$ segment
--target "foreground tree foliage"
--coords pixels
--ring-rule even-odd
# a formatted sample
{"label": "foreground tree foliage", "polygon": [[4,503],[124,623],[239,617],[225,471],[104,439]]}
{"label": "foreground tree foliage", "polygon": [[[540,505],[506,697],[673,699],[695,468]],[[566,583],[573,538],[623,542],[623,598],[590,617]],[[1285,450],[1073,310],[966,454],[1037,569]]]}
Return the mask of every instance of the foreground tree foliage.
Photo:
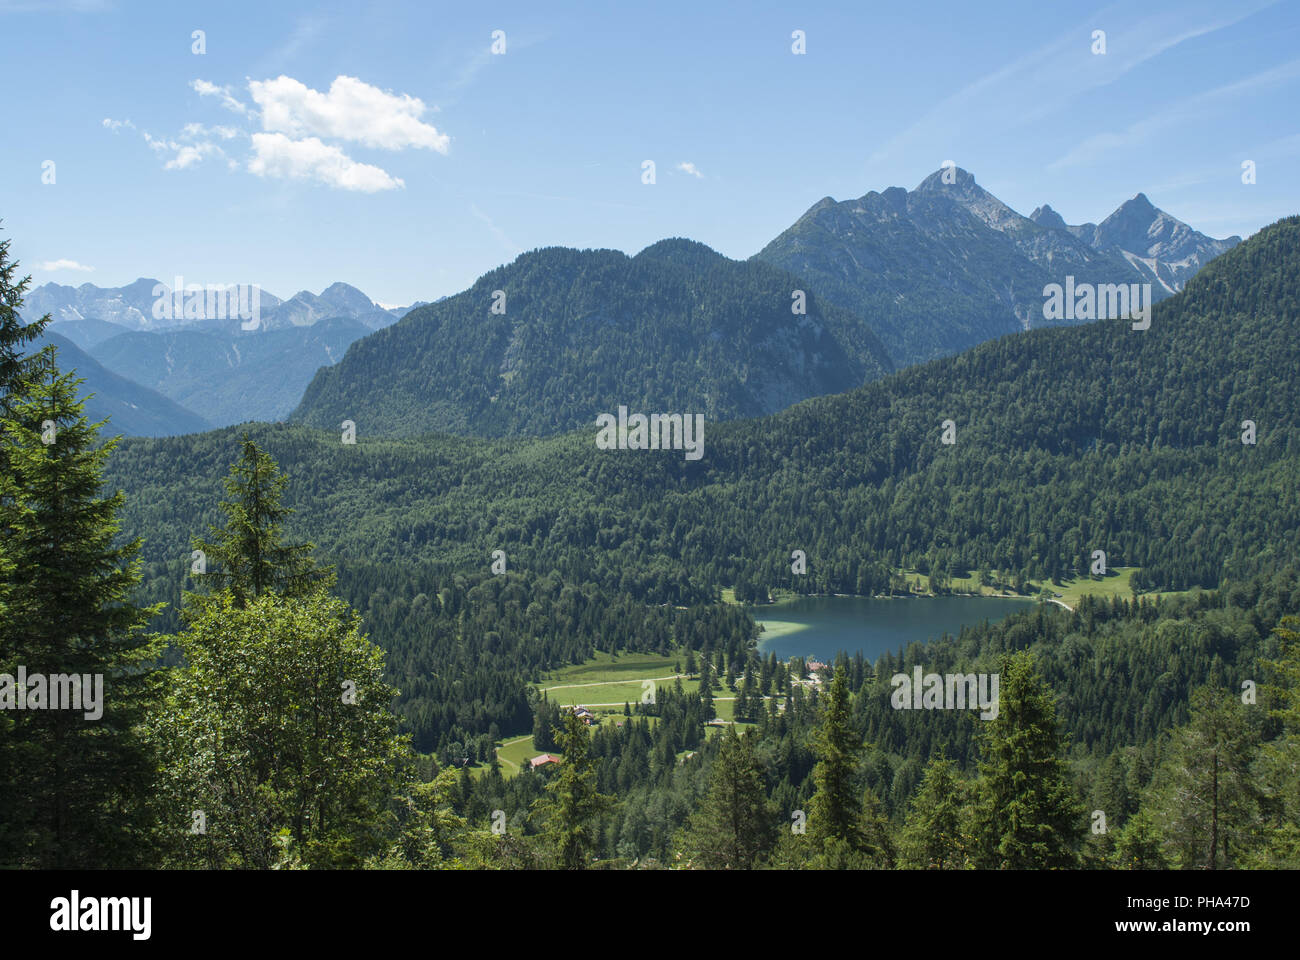
{"label": "foreground tree foliage", "polygon": [[1277,643],[1277,657],[1263,660],[1261,664],[1271,679],[1265,689],[1269,720],[1279,726],[1278,737],[1263,743],[1258,762],[1258,795],[1263,829],[1270,841],[1241,851],[1243,866],[1300,869],[1300,617],[1285,617],[1273,632]]}
{"label": "foreground tree foliage", "polygon": [[1228,692],[1201,688],[1193,693],[1190,723],[1174,731],[1165,746],[1164,757],[1141,809],[1147,823],[1160,823],[1161,859],[1172,866],[1188,869],[1219,869],[1233,866],[1247,848],[1259,823],[1257,787],[1250,771],[1258,750],[1258,711],[1244,706],[1240,698]]}
{"label": "foreground tree foliage", "polygon": [[[0,841],[0,863],[47,868],[133,866],[149,863],[154,816],[150,806],[156,765],[139,729],[158,702],[157,648],[143,635],[143,626],[157,610],[130,603],[139,579],[135,557],[139,540],[115,545],[123,496],[99,497],[101,472],[113,442],[97,447],[97,427],[86,422],[72,375],[59,373],[50,352],[19,389],[6,394],[0,425],[0,455],[7,469],[0,497],[0,551],[8,576],[0,609],[0,674],[44,677],[40,707],[17,682],[0,691]],[[53,700],[61,687],[82,710]],[[15,709],[20,698],[27,700],[26,709]]]}
{"label": "foreground tree foliage", "polygon": [[972,819],[975,865],[984,868],[1038,869],[1077,867],[1086,821],[1082,807],[1074,796],[1062,754],[1062,744],[1052,692],[1035,672],[1032,655],[1021,652],[1004,659],[1000,680],[1000,703],[997,717],[989,721],[981,739],[981,762]]}
{"label": "foreground tree foliage", "polygon": [[912,799],[900,836],[901,865],[917,869],[958,869],[967,866],[970,838],[965,832],[964,812],[968,802],[966,786],[948,759],[939,756],[928,765],[918,790]]}
{"label": "foreground tree foliage", "polygon": [[562,729],[556,730],[555,738],[565,757],[555,777],[546,787],[546,795],[536,806],[536,813],[542,823],[542,841],[549,854],[552,866],[565,869],[582,869],[588,867],[597,850],[601,816],[611,808],[614,799],[598,792],[595,772],[590,759],[590,743],[586,728],[573,712],[566,712]]}
{"label": "foreground tree foliage", "polygon": [[448,767],[440,771],[431,782],[413,782],[406,793],[398,798],[394,815],[395,833],[385,849],[369,858],[365,867],[373,869],[456,869],[467,865],[463,858],[474,855],[469,828],[466,819],[455,812],[459,791],[455,769]]}
{"label": "foreground tree foliage", "polygon": [[409,752],[389,705],[394,691],[383,681],[383,654],[360,633],[358,617],[342,602],[323,593],[291,599],[270,593],[240,606],[227,594],[218,594],[175,639],[187,663],[173,674],[170,699],[157,727],[176,834],[184,836],[174,854],[182,864],[264,868],[274,865],[279,854],[275,837],[286,828],[298,858],[306,867],[357,866],[380,848],[389,800],[396,796],[408,772]]}
{"label": "foreground tree foliage", "polygon": [[775,838],[773,809],[767,797],[762,769],[754,750],[754,738],[749,735],[740,738],[732,725],[722,737],[722,743],[713,760],[709,791],[697,813],[692,816],[686,848],[691,853],[693,865],[708,869],[751,869],[772,849]]}
{"label": "foreground tree foliage", "polygon": [[808,835],[813,847],[821,856],[823,865],[831,866],[870,865],[869,859],[860,856],[866,845],[862,821],[862,808],[858,782],[858,767],[863,748],[861,734],[853,727],[849,712],[849,691],[847,674],[842,667],[837,667],[828,691],[822,724],[816,735],[814,749],[819,759],[813,774],[815,790],[809,815]]}

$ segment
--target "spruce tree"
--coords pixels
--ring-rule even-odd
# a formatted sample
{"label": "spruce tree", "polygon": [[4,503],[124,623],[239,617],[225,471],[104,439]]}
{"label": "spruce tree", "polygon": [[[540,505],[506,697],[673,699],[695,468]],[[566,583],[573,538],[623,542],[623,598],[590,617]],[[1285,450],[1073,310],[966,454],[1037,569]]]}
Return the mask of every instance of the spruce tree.
{"label": "spruce tree", "polygon": [[868,785],[864,790],[862,800],[862,834],[863,840],[862,851],[870,860],[872,866],[876,868],[892,869],[896,866],[897,856],[897,849],[887,811],[874,790]]}
{"label": "spruce tree", "polygon": [[[6,395],[7,414],[0,417],[0,453],[6,468],[0,511],[0,554],[11,572],[0,611],[0,671],[13,676],[23,666],[31,688],[36,676],[45,678],[47,698],[54,697],[57,676],[72,678],[58,686],[84,709],[59,709],[48,699],[43,709],[5,710],[0,808],[6,821],[0,863],[47,868],[80,868],[148,865],[151,861],[154,761],[139,729],[158,701],[157,648],[142,635],[142,626],[160,607],[139,608],[130,601],[138,583],[138,540],[115,546],[123,495],[100,497],[103,467],[116,440],[99,445],[98,426],[87,422],[72,374],[59,374],[52,353],[21,392]],[[0,703],[23,696],[15,683],[0,691]]]}
{"label": "spruce tree", "polygon": [[716,712],[712,690],[713,684],[713,675],[707,658],[701,658],[701,664],[699,693],[702,711],[702,718],[707,721],[715,718]]}
{"label": "spruce tree", "polygon": [[30,276],[17,278],[17,263],[9,259],[10,240],[0,240],[0,415],[9,413],[11,400],[24,395],[28,386],[41,368],[52,360],[50,347],[32,353],[30,346],[40,335],[51,319],[49,313],[30,323],[25,322],[18,313],[31,280]]}
{"label": "spruce tree", "polygon": [[752,735],[738,737],[732,724],[723,736],[710,773],[709,791],[701,806],[691,818],[686,844],[696,866],[708,869],[751,869],[771,848],[775,840],[773,811],[767,799],[762,769],[754,750]]}
{"label": "spruce tree", "polygon": [[976,865],[983,868],[1039,869],[1076,867],[1087,820],[1082,806],[1075,799],[1062,756],[1063,744],[1051,691],[1036,674],[1032,655],[1023,651],[1002,659],[998,716],[986,723],[980,738],[981,759],[974,822]]}
{"label": "spruce tree", "polygon": [[1247,841],[1253,838],[1258,822],[1258,799],[1251,769],[1259,737],[1241,700],[1229,692],[1198,688],[1191,696],[1192,713],[1187,724],[1175,730],[1143,804],[1164,837],[1163,852],[1168,859],[1183,869],[1214,869],[1234,866]]}
{"label": "spruce tree", "polygon": [[966,795],[965,786],[950,760],[941,756],[927,765],[920,784],[911,801],[901,836],[901,858],[904,866],[916,869],[953,869],[965,866],[967,839],[963,834],[963,811]]}
{"label": "spruce tree", "polygon": [[1264,745],[1259,762],[1260,805],[1265,823],[1264,837],[1258,853],[1250,857],[1247,866],[1300,869],[1300,629],[1300,617],[1288,616],[1272,631],[1278,643],[1277,658],[1260,661],[1270,681],[1264,689],[1270,719],[1281,726],[1277,736]]}
{"label": "spruce tree", "polygon": [[[334,584],[333,568],[320,568],[312,558],[313,544],[285,544],[282,524],[293,511],[280,503],[289,478],[279,470],[274,460],[245,434],[241,446],[241,455],[224,482],[229,499],[219,504],[227,518],[224,528],[209,527],[210,542],[195,538],[191,546],[203,553],[208,568],[199,581],[210,591],[228,591],[236,608],[271,591],[286,597],[301,597]],[[188,598],[202,605],[202,598],[191,593]]]}
{"label": "spruce tree", "polygon": [[559,771],[546,786],[546,796],[538,801],[537,808],[544,821],[543,835],[555,865],[564,869],[585,869],[598,849],[600,830],[600,818],[612,805],[612,798],[598,793],[595,770],[590,757],[590,743],[585,725],[571,711],[564,714],[563,726],[554,732],[563,756]]}
{"label": "spruce tree", "polygon": [[822,724],[814,737],[814,748],[818,761],[813,771],[815,790],[809,814],[808,831],[816,847],[823,848],[830,844],[844,845],[849,851],[861,851],[864,846],[860,793],[857,786],[859,761],[863,750],[862,738],[853,726],[850,710],[847,672],[840,666],[835,672],[826,696]]}

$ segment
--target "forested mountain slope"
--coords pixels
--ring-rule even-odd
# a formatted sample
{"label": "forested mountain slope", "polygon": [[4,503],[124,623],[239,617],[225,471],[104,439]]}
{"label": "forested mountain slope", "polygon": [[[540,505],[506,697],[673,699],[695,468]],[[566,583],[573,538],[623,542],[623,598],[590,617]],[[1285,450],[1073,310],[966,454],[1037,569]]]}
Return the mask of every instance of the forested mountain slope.
{"label": "forested mountain slope", "polygon": [[[894,566],[961,572],[984,564],[1024,579],[1087,572],[1094,549],[1105,551],[1109,565],[1137,564],[1139,587],[1185,588],[1283,567],[1300,553],[1300,437],[1293,422],[1300,366],[1295,334],[1300,303],[1300,217],[1270,227],[1209,265],[1183,292],[1157,306],[1147,331],[1119,321],[1018,335],[763,419],[709,427],[703,459],[692,463],[674,452],[597,450],[593,428],[554,438],[480,441],[439,435],[400,440],[371,439],[360,426],[356,445],[300,426],[253,426],[251,432],[289,474],[290,536],[314,538],[323,556],[341,563],[340,592],[368,618],[380,643],[400,653],[398,677],[425,677],[442,662],[483,673],[475,683],[501,728],[519,711],[518,679],[500,687],[503,664],[516,676],[606,643],[656,649],[669,634],[637,613],[646,602],[703,602],[739,576],[763,586],[868,593],[886,589]],[[125,440],[110,460],[107,482],[126,491],[123,534],[144,536],[145,586],[153,598],[178,600],[189,561],[189,539],[216,515],[221,478],[234,458],[240,430],[228,429],[186,438]],[[472,629],[443,619],[487,603],[499,609]],[[428,715],[422,742],[435,743],[461,722]],[[519,583],[487,574],[494,550],[502,550]],[[746,629],[740,622],[715,628],[728,643],[745,643]],[[807,551],[808,575],[790,574],[793,549]],[[1241,443],[1246,419],[1256,422],[1256,444]],[[946,418],[955,421],[955,444],[940,442]]]}
{"label": "forested mountain slope", "polygon": [[58,368],[66,372],[74,372],[86,381],[79,387],[79,396],[87,397],[86,414],[93,421],[109,419],[103,431],[110,435],[117,434],[158,437],[197,433],[212,428],[210,422],[161,394],[106,368],[70,340],[53,330],[48,330],[32,344],[35,349],[49,344],[56,348]]}
{"label": "forested mountain slope", "polygon": [[473,436],[547,435],[593,423],[597,414],[626,405],[634,412],[703,413],[710,421],[769,414],[808,397],[851,389],[892,369],[877,338],[857,318],[805,291],[806,313],[795,313],[793,293],[803,282],[767,265],[731,261],[699,243],[666,239],[630,258],[617,251],[549,248],[526,253],[511,264],[488,273],[462,294],[412,311],[399,322],[354,344],[340,363],[316,374],[292,420],[332,429],[348,418],[372,435],[410,435],[437,430]]}
{"label": "forested mountain slope", "polygon": [[[742,572],[799,588],[871,592],[889,565],[967,569],[983,564],[1033,577],[1086,570],[1093,550],[1105,550],[1110,565],[1141,565],[1143,587],[1216,585],[1223,574],[1241,576],[1300,552],[1299,436],[1292,415],[1300,393],[1296,311],[1300,300],[1300,218],[1273,225],[1208,266],[1181,293],[1157,306],[1147,331],[1118,320],[1011,336],[834,397],[809,401],[771,418],[708,427],[703,459],[692,463],[675,452],[598,450],[594,427],[546,441],[477,442],[434,438],[375,443],[360,420],[358,446],[340,444],[340,435],[260,427],[257,435],[293,476],[302,525],[327,551],[380,559],[425,558],[474,567],[496,548],[511,550],[512,562],[628,588],[648,599],[701,598]],[[130,441],[115,454],[112,480],[131,492],[138,532],[157,537],[161,515],[186,516],[185,504],[206,487],[214,493],[236,435],[231,431],[174,441]],[[788,556],[794,548],[808,552],[809,576],[791,577]],[[954,421],[955,444],[942,443],[943,421]],[[177,529],[166,546],[173,558],[185,542]],[[1242,444],[1245,420],[1255,423],[1256,443]]]}

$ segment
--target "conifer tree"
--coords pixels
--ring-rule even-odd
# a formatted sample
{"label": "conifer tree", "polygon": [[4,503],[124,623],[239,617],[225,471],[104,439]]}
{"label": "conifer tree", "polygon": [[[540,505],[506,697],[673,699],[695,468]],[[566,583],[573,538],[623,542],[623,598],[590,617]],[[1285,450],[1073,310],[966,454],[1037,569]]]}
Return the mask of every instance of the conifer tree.
{"label": "conifer tree", "polygon": [[862,737],[853,727],[850,710],[847,672],[841,667],[837,667],[827,693],[822,724],[815,736],[814,747],[818,760],[813,772],[815,790],[809,813],[808,832],[816,847],[824,847],[830,843],[843,844],[849,851],[861,851],[864,846],[860,793],[857,786],[859,761],[863,750]]}
{"label": "conifer tree", "polygon": [[869,786],[864,789],[862,800],[862,830],[863,844],[862,851],[870,860],[872,866],[877,868],[892,869],[896,866],[897,851],[889,818],[884,806],[873,789]]}
{"label": "conifer tree", "polygon": [[[241,446],[241,455],[224,482],[229,500],[220,502],[227,519],[224,528],[210,527],[211,542],[194,538],[193,548],[203,552],[207,568],[200,581],[210,591],[228,591],[236,608],[271,591],[286,597],[299,597],[334,584],[333,568],[320,568],[312,558],[313,544],[285,544],[282,523],[293,511],[280,503],[289,478],[279,470],[274,460],[245,434]],[[191,593],[189,598],[201,604],[203,598]]]}
{"label": "conifer tree", "polygon": [[964,783],[956,773],[950,760],[941,756],[928,764],[916,793],[912,798],[901,836],[901,858],[904,866],[916,869],[951,869],[964,867],[967,842],[963,834],[963,811],[966,795]]}
{"label": "conifer tree", "polygon": [[998,716],[986,723],[980,738],[982,759],[979,767],[978,796],[973,809],[976,865],[982,868],[1038,869],[1076,867],[1079,863],[1079,849],[1086,827],[1085,812],[1074,796],[1062,756],[1063,746],[1051,691],[1036,674],[1032,655],[1023,651],[1002,659]]}
{"label": "conifer tree", "polygon": [[701,658],[700,667],[700,678],[699,693],[702,710],[702,718],[707,721],[715,718],[716,712],[712,690],[713,684],[713,675],[707,658]]}
{"label": "conifer tree", "polygon": [[10,398],[20,398],[41,367],[51,361],[51,347],[32,353],[29,347],[40,335],[51,319],[49,313],[30,323],[24,322],[18,312],[23,303],[25,293],[30,283],[30,276],[17,278],[17,263],[9,259],[10,240],[0,240],[0,415],[9,412]]}
{"label": "conifer tree", "polygon": [[1114,854],[1115,867],[1119,869],[1146,870],[1168,869],[1169,863],[1163,849],[1164,844],[1160,825],[1156,821],[1156,815],[1151,808],[1144,808],[1128,818],[1116,835]]}
{"label": "conifer tree", "polygon": [[[138,583],[138,540],[115,546],[123,495],[99,496],[104,464],[116,441],[98,445],[98,426],[87,423],[74,376],[57,372],[52,352],[21,391],[6,395],[7,414],[0,417],[0,453],[6,468],[0,511],[0,550],[11,573],[0,611],[0,671],[16,678],[0,695],[5,707],[25,696],[28,710],[6,709],[0,801],[6,823],[0,862],[47,868],[138,866],[150,863],[154,761],[139,728],[157,703],[156,646],[141,634],[143,624],[161,607],[139,608],[130,601]],[[43,709],[33,709],[34,677],[43,677]],[[80,709],[55,709],[55,686]],[[26,689],[18,689],[18,667],[28,674]]]}
{"label": "conifer tree", "polygon": [[775,840],[773,813],[766,795],[762,770],[753,748],[752,735],[738,737],[733,724],[727,728],[713,762],[708,793],[701,806],[691,818],[686,844],[696,866],[707,869],[751,869],[771,848]]}
{"label": "conifer tree", "polygon": [[565,869],[585,869],[599,848],[600,816],[612,807],[612,799],[598,792],[595,770],[590,757],[590,741],[584,725],[572,711],[564,713],[563,727],[554,732],[563,756],[559,771],[546,786],[546,796],[538,801],[537,809],[544,820],[543,835],[556,866]]}
{"label": "conifer tree", "polygon": [[1251,768],[1259,740],[1246,707],[1234,694],[1202,687],[1192,692],[1190,721],[1174,731],[1144,803],[1164,838],[1163,851],[1168,859],[1183,869],[1212,869],[1232,867],[1257,826],[1258,800]]}
{"label": "conifer tree", "polygon": [[1279,646],[1277,658],[1260,662],[1271,680],[1265,688],[1270,718],[1280,725],[1279,735],[1265,745],[1259,761],[1260,801],[1265,821],[1264,837],[1258,853],[1249,858],[1248,866],[1296,869],[1300,867],[1300,629],[1300,617],[1288,616],[1273,631]]}

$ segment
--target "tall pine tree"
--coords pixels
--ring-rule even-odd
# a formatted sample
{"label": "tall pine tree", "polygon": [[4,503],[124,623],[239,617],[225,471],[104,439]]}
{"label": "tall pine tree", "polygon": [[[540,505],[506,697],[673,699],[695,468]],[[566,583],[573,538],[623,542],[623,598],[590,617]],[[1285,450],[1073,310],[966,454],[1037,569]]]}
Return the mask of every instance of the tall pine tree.
{"label": "tall pine tree", "polygon": [[775,840],[773,812],[767,798],[761,766],[755,753],[751,735],[737,736],[734,725],[729,725],[711,767],[709,791],[700,808],[691,818],[686,844],[696,866],[708,869],[751,869],[771,848]]}
{"label": "tall pine tree", "polygon": [[598,848],[600,818],[612,805],[612,799],[598,792],[595,769],[590,754],[590,741],[585,726],[573,711],[566,711],[562,728],[556,730],[555,737],[564,756],[559,770],[546,786],[546,795],[538,801],[537,808],[544,821],[543,836],[555,866],[565,869],[586,869]]}
{"label": "tall pine tree", "polygon": [[1258,709],[1246,706],[1230,692],[1198,688],[1191,696],[1192,713],[1188,723],[1174,731],[1142,808],[1160,825],[1164,856],[1183,869],[1212,869],[1232,867],[1257,828],[1258,800],[1251,768],[1259,738],[1248,712]]}
{"label": "tall pine tree", "polygon": [[[102,470],[115,441],[99,445],[98,426],[87,423],[72,374],[59,374],[51,354],[24,390],[6,395],[7,414],[0,416],[0,446],[7,473],[5,497],[0,504],[0,550],[13,570],[0,613],[0,662],[11,676],[23,667],[29,677],[25,691],[15,682],[0,692],[5,707],[25,695],[27,710],[8,710],[2,752],[5,774],[0,801],[6,823],[0,862],[48,869],[147,865],[151,859],[155,762],[140,730],[158,701],[157,649],[142,633],[143,625],[158,608],[139,608],[130,601],[138,582],[137,541],[115,546],[123,494],[100,497]],[[67,699],[81,701],[82,709],[67,709],[54,702],[56,683]],[[44,678],[43,708],[33,710],[36,676]]]}
{"label": "tall pine tree", "polygon": [[1063,744],[1051,691],[1037,675],[1032,655],[1023,651],[1002,659],[998,716],[986,723],[980,739],[982,757],[976,802],[974,806],[975,862],[981,868],[1041,869],[1077,867],[1080,861],[1079,850],[1086,827],[1083,807],[1075,800],[1062,756]]}
{"label": "tall pine tree", "polygon": [[822,723],[814,737],[814,750],[818,758],[813,774],[815,788],[808,819],[808,833],[813,845],[825,858],[827,866],[845,866],[866,847],[862,818],[861,792],[858,785],[860,760],[864,742],[853,724],[850,709],[847,670],[838,666],[826,694]]}
{"label": "tall pine tree", "polygon": [[955,869],[965,867],[968,840],[963,833],[963,809],[966,796],[965,784],[957,774],[951,761],[941,756],[928,764],[918,789],[912,799],[902,833],[901,849],[903,865],[914,869]]}
{"label": "tall pine tree", "polygon": [[[319,567],[312,558],[313,544],[286,544],[282,524],[293,511],[280,503],[289,478],[279,470],[274,460],[245,434],[241,443],[241,455],[224,482],[229,499],[220,503],[227,520],[224,528],[210,527],[211,542],[195,538],[193,548],[201,552],[207,569],[199,581],[208,590],[228,592],[236,608],[271,591],[285,597],[300,597],[334,584],[333,569]],[[192,594],[190,598],[201,604],[202,599]]]}

